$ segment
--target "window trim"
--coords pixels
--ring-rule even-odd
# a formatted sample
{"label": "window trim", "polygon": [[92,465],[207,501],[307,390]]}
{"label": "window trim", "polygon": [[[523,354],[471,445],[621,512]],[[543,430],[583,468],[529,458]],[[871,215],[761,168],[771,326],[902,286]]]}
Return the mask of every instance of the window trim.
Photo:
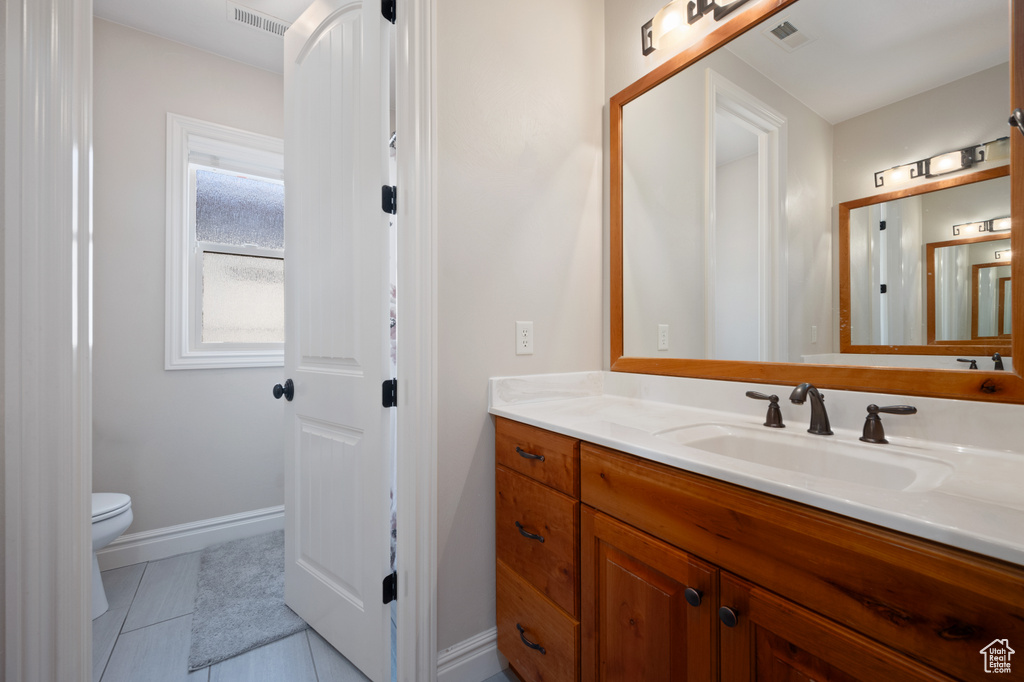
{"label": "window trim", "polygon": [[191,165],[196,164],[283,181],[283,140],[175,114],[167,113],[167,173],[165,343],[165,370],[240,367],[281,367],[284,363],[284,344],[217,344],[217,349],[198,343],[197,298],[200,293],[196,278],[196,253],[189,253],[193,241],[194,221],[189,208],[194,201],[190,179]]}

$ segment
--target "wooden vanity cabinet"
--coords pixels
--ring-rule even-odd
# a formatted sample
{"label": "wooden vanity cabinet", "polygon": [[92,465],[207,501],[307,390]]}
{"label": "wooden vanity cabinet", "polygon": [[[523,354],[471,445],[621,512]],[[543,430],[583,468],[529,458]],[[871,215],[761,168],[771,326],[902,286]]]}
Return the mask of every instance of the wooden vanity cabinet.
{"label": "wooden vanity cabinet", "polygon": [[[523,680],[678,680],[738,682],[986,680],[982,650],[996,640],[1008,640],[1011,647],[1024,646],[1024,568],[1009,564],[499,418],[497,429],[497,575],[498,647]],[[528,533],[545,536],[544,544],[523,535],[515,521]],[[521,456],[551,451],[543,461]],[[539,468],[552,460],[561,474]]]}
{"label": "wooden vanity cabinet", "polygon": [[529,681],[573,682],[579,679],[580,626],[579,621],[579,441],[499,417],[496,424],[496,480],[497,630],[498,648],[522,678]]}
{"label": "wooden vanity cabinet", "polygon": [[[581,449],[581,494],[585,535],[593,513],[653,542],[709,563],[718,573],[718,603],[711,602],[716,617],[719,676],[722,682],[760,680],[986,680],[981,650],[998,638],[1024,643],[1024,568],[1001,562],[585,443]],[[631,679],[604,673],[603,637],[617,637],[601,613],[621,607],[620,593],[595,579],[605,563],[596,547],[602,541],[582,538],[583,665],[599,669],[594,679]],[[675,626],[671,618],[645,623],[647,633]],[[723,621],[719,609],[725,607],[735,615],[734,627]]]}

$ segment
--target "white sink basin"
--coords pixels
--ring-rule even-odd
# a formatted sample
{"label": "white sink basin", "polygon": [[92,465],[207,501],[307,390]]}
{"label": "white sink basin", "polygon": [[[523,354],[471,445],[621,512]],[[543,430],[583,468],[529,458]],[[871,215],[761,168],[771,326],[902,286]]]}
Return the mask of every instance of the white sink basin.
{"label": "white sink basin", "polygon": [[653,435],[672,442],[722,456],[819,478],[846,482],[887,490],[912,492],[934,489],[953,472],[953,467],[945,462],[889,445],[839,441],[833,436],[817,436],[802,432],[720,423],[704,423],[661,431]]}

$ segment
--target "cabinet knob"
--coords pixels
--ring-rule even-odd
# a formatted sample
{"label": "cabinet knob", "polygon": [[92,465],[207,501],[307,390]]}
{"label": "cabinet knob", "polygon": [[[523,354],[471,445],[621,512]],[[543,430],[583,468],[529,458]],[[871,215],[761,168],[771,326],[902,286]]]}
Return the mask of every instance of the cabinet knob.
{"label": "cabinet knob", "polygon": [[736,626],[738,621],[737,612],[730,608],[724,606],[719,609],[719,618],[724,625],[731,628]]}
{"label": "cabinet knob", "polygon": [[702,592],[692,588],[686,588],[684,592],[684,596],[688,604],[695,607],[700,607],[702,600]]}

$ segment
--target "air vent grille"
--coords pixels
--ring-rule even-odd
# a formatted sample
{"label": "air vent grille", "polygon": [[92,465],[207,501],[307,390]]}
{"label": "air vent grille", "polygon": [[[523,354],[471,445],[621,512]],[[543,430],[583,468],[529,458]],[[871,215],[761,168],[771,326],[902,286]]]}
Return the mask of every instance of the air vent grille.
{"label": "air vent grille", "polygon": [[810,35],[805,31],[798,28],[788,20],[782,20],[781,22],[763,31],[763,34],[774,44],[788,52],[791,52],[813,41],[814,37]]}
{"label": "air vent grille", "polygon": [[786,21],[771,30],[771,33],[781,41],[798,32],[796,28],[788,21]]}
{"label": "air vent grille", "polygon": [[269,15],[252,9],[228,0],[227,5],[227,17],[230,22],[241,24],[258,31],[282,37],[291,24]]}

